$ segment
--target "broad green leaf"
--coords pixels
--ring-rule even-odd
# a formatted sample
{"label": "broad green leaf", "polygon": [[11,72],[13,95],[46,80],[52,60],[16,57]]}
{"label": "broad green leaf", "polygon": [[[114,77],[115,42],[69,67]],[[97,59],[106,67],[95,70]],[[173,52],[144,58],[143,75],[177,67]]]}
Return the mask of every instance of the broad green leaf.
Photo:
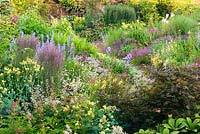
{"label": "broad green leaf", "polygon": [[173,129],[175,126],[175,120],[172,118],[171,117],[168,121],[168,123]]}
{"label": "broad green leaf", "polygon": [[170,133],[169,129],[166,128],[164,129],[162,134],[170,134]]}
{"label": "broad green leaf", "polygon": [[181,125],[184,120],[185,122],[185,119],[184,118],[180,118],[176,120],[176,125],[174,126],[179,127],[181,126],[179,125]]}

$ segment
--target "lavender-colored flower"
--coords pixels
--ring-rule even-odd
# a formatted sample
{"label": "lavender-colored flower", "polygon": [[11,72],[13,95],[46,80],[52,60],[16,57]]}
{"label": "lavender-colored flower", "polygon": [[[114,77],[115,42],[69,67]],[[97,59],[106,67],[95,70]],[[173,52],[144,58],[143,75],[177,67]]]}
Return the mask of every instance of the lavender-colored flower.
{"label": "lavender-colored flower", "polygon": [[148,47],[143,47],[145,48],[135,49],[131,52],[131,53],[133,57],[140,57],[148,55],[151,53],[151,49]]}
{"label": "lavender-colored flower", "polygon": [[43,66],[47,68],[50,71],[55,71],[53,70],[51,69],[60,69],[62,66],[64,62],[65,51],[61,48],[63,47],[59,47],[60,45],[57,47],[56,46],[53,42],[47,42],[42,46],[37,49],[37,57],[39,62],[43,64]]}
{"label": "lavender-colored flower", "polygon": [[132,58],[132,54],[130,53],[124,58],[122,59],[126,60],[126,66],[128,66]]}
{"label": "lavender-colored flower", "polygon": [[50,42],[53,42],[54,44],[54,32],[52,30],[52,34]]}
{"label": "lavender-colored flower", "polygon": [[24,37],[24,32],[22,31],[20,31],[21,37]]}
{"label": "lavender-colored flower", "polygon": [[197,62],[196,65],[198,67],[200,67],[200,62]]}
{"label": "lavender-colored flower", "polygon": [[111,47],[107,47],[106,49],[106,53],[110,53],[111,51]]}
{"label": "lavender-colored flower", "polygon": [[9,50],[11,51],[13,49],[13,45],[16,44],[16,40],[17,39],[13,38],[10,44]]}
{"label": "lavender-colored flower", "polygon": [[130,53],[124,58],[123,59],[127,60],[131,60],[132,58],[132,54]]}
{"label": "lavender-colored flower", "polygon": [[35,33],[34,33],[30,36],[32,37],[27,37],[23,34],[22,33],[21,37],[16,40],[16,44],[18,45],[20,50],[25,48],[29,48],[36,49],[38,44],[39,44],[39,40],[35,35]]}

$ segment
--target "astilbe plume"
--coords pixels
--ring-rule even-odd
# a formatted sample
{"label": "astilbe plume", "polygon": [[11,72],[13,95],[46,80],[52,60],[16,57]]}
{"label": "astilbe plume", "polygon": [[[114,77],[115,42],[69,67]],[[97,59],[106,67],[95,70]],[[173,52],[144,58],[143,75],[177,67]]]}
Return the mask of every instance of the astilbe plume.
{"label": "astilbe plume", "polygon": [[151,49],[149,47],[146,47],[138,49],[137,48],[132,50],[131,54],[132,54],[133,57],[140,57],[148,55],[151,53]]}
{"label": "astilbe plume", "polygon": [[42,65],[48,69],[50,69],[52,71],[51,69],[56,69],[56,70],[61,68],[63,64],[64,60],[65,52],[65,46],[60,47],[59,43],[57,47],[53,41],[47,41],[46,43],[42,42],[42,45],[37,47],[37,56],[38,60]]}
{"label": "astilbe plume", "polygon": [[25,36],[22,31],[20,38],[17,39],[16,42],[20,50],[24,49],[25,48],[29,48],[36,49],[36,48],[39,43],[39,39],[35,36],[35,33],[34,33],[29,37]]}

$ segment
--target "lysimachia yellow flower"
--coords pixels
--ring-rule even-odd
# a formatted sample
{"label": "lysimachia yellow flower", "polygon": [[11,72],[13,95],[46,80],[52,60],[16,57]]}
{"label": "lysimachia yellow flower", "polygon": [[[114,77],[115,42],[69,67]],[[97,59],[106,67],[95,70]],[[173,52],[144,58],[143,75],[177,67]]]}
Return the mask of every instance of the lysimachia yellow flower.
{"label": "lysimachia yellow flower", "polygon": [[4,68],[5,72],[5,73],[10,74],[12,71],[10,68],[6,67]]}
{"label": "lysimachia yellow flower", "polygon": [[160,56],[157,56],[157,55],[153,57],[152,60],[152,64],[156,67],[160,66],[162,64],[162,60],[158,57]]}
{"label": "lysimachia yellow flower", "polygon": [[6,93],[8,89],[7,88],[3,88],[2,94],[3,92],[5,94]]}
{"label": "lysimachia yellow flower", "polygon": [[103,116],[100,120],[101,123],[106,123],[107,122],[106,115],[103,115]]}
{"label": "lysimachia yellow flower", "polygon": [[33,67],[36,72],[39,72],[40,70],[40,65],[36,64],[35,63],[34,67]]}
{"label": "lysimachia yellow flower", "polygon": [[20,69],[18,68],[13,67],[12,70],[12,72],[18,75],[20,74]]}
{"label": "lysimachia yellow flower", "polygon": [[20,61],[20,65],[26,65],[27,63],[24,59],[21,63]]}
{"label": "lysimachia yellow flower", "polygon": [[106,132],[103,131],[99,132],[99,134],[106,134],[104,133]]}
{"label": "lysimachia yellow flower", "polygon": [[98,125],[101,130],[103,127],[103,125],[101,123]]}
{"label": "lysimachia yellow flower", "polygon": [[87,115],[93,118],[95,117],[94,113],[91,108],[90,109],[87,113]]}

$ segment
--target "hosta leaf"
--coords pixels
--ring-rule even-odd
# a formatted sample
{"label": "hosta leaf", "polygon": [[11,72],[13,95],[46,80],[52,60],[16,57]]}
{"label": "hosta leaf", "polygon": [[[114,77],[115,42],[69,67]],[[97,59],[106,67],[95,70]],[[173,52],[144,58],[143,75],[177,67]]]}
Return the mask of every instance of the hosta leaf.
{"label": "hosta leaf", "polygon": [[177,131],[174,131],[169,134],[179,134],[181,132]]}
{"label": "hosta leaf", "polygon": [[180,118],[176,120],[176,125],[174,126],[179,127],[180,127],[180,124],[181,126],[183,121],[184,123],[185,119],[184,118]]}
{"label": "hosta leaf", "polygon": [[166,128],[164,129],[162,134],[170,134],[170,133],[169,129]]}
{"label": "hosta leaf", "polygon": [[168,123],[171,127],[172,128],[176,127],[175,126],[175,120],[172,118],[171,117],[168,121]]}

